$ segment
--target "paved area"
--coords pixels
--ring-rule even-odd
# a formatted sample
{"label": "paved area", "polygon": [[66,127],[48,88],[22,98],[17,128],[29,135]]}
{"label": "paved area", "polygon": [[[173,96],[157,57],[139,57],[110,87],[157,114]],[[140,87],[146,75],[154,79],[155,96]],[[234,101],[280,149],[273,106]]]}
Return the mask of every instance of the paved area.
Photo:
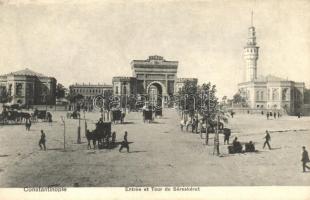
{"label": "paved area", "polygon": [[[223,138],[220,136],[221,144],[220,149],[222,156],[213,156],[213,136],[211,136],[210,145],[206,146],[199,135],[180,131],[179,124],[179,117],[174,109],[165,109],[164,117],[151,124],[143,124],[141,113],[131,113],[127,115],[125,124],[114,125],[112,129],[117,132],[117,140],[121,142],[125,130],[128,130],[128,139],[130,143],[130,153],[125,152],[119,153],[117,148],[109,150],[88,150],[86,139],[84,135],[84,122],[81,120],[82,134],[82,144],[76,144],[78,120],[66,119],[66,142],[67,150],[63,152],[63,128],[60,116],[65,116],[65,112],[54,112],[53,117],[55,121],[51,124],[41,122],[33,124],[31,132],[26,132],[25,127],[21,125],[14,125],[0,126],[0,187],[52,186],[72,186],[76,183],[80,186],[186,186],[221,186],[284,185],[310,185],[310,173],[302,173],[301,160],[301,146],[306,145],[310,151],[310,117],[299,118],[286,116],[275,120],[267,120],[264,116],[256,115],[238,115],[229,120],[228,127],[232,128],[232,138],[237,135],[241,142],[254,141],[259,153],[251,153],[228,155],[227,145],[223,145]],[[264,133],[266,129],[279,132],[271,132],[271,142],[272,150],[262,149]],[[40,151],[38,145],[41,128],[46,132],[48,151]],[[86,113],[88,128],[93,129],[95,121],[99,118],[99,113]]]}

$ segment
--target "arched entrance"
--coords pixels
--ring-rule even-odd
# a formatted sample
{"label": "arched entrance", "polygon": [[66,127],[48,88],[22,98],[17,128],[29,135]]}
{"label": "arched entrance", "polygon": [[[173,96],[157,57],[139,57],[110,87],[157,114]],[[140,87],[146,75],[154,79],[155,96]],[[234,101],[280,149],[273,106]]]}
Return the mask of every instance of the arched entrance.
{"label": "arched entrance", "polygon": [[147,88],[147,92],[149,97],[149,102],[151,106],[160,107],[162,107],[163,103],[163,91],[164,89],[162,84],[158,82],[153,82],[149,84]]}

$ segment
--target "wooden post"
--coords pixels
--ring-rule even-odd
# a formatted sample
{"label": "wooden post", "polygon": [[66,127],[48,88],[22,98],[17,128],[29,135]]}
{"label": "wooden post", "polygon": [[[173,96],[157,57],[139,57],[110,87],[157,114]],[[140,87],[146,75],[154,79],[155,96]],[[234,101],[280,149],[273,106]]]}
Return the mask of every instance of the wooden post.
{"label": "wooden post", "polygon": [[214,148],[213,155],[216,150],[217,157],[218,156],[220,155],[219,146],[219,122],[220,118],[219,120],[220,117],[218,113],[217,118],[217,127],[214,139]]}
{"label": "wooden post", "polygon": [[61,119],[64,125],[64,152],[66,149],[66,144],[65,146],[66,142],[66,130],[65,121],[63,117],[61,117]]}
{"label": "wooden post", "polygon": [[80,121],[80,114],[79,117],[79,121],[78,130],[77,143],[80,144],[81,144],[81,134]]}

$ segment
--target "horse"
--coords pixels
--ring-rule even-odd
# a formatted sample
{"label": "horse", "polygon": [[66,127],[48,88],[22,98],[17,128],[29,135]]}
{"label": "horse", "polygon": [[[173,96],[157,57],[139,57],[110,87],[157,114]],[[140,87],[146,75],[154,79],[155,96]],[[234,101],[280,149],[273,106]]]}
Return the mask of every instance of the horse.
{"label": "horse", "polygon": [[208,121],[209,126],[211,126],[213,128],[217,128],[218,125],[219,129],[219,130],[223,130],[224,128],[224,124],[221,122],[214,121],[210,119]]}
{"label": "horse", "polygon": [[87,128],[86,136],[88,143],[88,149],[91,149],[91,145],[90,143],[92,139],[93,143],[94,149],[96,149],[97,134],[96,129],[92,131],[89,131]]}
{"label": "horse", "polygon": [[26,112],[21,112],[20,111],[19,116],[23,122],[24,119],[25,121],[31,118],[31,114]]}

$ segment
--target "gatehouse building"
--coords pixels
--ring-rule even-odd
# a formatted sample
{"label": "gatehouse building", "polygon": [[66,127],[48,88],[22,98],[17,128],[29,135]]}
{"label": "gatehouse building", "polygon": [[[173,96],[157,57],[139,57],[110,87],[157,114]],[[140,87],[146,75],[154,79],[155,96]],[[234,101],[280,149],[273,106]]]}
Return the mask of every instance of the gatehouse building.
{"label": "gatehouse building", "polygon": [[186,81],[191,81],[197,84],[198,80],[195,78],[177,78],[178,67],[179,61],[169,61],[165,60],[162,56],[154,55],[155,56],[150,56],[145,60],[134,60],[131,62],[132,76],[130,77],[113,77],[112,83],[113,85],[113,91],[114,95],[135,95],[140,96],[145,95],[151,98],[160,98],[162,104],[168,100],[172,96],[177,94],[178,90],[184,85]]}

